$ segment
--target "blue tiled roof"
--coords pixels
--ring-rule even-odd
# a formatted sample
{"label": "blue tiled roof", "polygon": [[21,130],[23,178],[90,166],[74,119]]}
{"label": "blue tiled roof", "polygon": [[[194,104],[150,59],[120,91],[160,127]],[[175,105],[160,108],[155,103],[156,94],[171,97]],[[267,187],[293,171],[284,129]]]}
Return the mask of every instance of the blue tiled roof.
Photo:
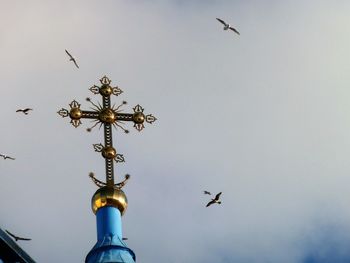
{"label": "blue tiled roof", "polygon": [[1,260],[5,262],[12,262],[31,263],[35,263],[35,262],[24,250],[20,248],[14,240],[8,236],[6,232],[4,232],[0,227],[0,262],[2,261]]}

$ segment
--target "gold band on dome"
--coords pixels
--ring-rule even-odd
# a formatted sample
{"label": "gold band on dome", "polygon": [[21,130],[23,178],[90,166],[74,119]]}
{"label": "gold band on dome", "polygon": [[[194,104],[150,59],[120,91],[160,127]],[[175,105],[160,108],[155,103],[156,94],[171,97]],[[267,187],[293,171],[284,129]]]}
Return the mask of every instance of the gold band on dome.
{"label": "gold band on dome", "polygon": [[107,206],[112,206],[116,208],[120,211],[121,215],[123,215],[128,205],[127,198],[123,191],[109,186],[104,186],[106,187],[102,187],[96,191],[92,198],[91,203],[92,209],[95,215],[99,208]]}

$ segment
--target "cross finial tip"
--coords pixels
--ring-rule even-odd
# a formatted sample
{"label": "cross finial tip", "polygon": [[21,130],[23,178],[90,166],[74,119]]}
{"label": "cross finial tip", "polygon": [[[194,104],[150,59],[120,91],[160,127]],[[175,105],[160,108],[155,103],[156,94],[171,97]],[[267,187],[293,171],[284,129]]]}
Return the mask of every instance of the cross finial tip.
{"label": "cross finial tip", "polygon": [[108,85],[112,82],[111,81],[106,75],[100,79],[101,84],[106,85]]}

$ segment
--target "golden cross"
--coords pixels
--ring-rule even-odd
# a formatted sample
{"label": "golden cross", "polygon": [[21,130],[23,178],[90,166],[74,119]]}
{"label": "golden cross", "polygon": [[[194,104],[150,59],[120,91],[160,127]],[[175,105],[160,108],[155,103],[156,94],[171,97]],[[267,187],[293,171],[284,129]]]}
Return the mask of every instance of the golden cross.
{"label": "golden cross", "polygon": [[81,118],[92,119],[95,124],[86,131],[90,131],[97,125],[104,126],[104,145],[100,144],[93,144],[95,151],[100,152],[105,159],[106,173],[106,184],[98,180],[92,175],[89,175],[98,186],[108,185],[106,186],[116,186],[120,188],[125,184],[125,181],[130,177],[126,176],[125,180],[118,184],[114,184],[114,172],[113,161],[118,162],[124,162],[124,158],[122,154],[117,154],[116,150],[113,146],[112,139],[112,126],[116,128],[120,127],[125,133],[129,132],[122,126],[124,121],[130,121],[134,122],[134,127],[140,132],[144,127],[144,122],[151,123],[157,120],[152,114],[146,115],[143,113],[144,109],[140,105],[136,105],[133,109],[134,113],[122,113],[121,107],[127,103],[124,101],[116,108],[114,104],[112,107],[110,97],[112,94],[116,96],[120,95],[123,91],[118,87],[113,87],[110,85],[111,81],[108,77],[104,76],[100,81],[102,86],[94,86],[90,88],[90,91],[95,94],[100,94],[102,97],[102,106],[100,103],[96,104],[92,102],[90,98],[85,99],[92,104],[91,111],[80,110],[80,105],[75,99],[69,104],[70,109],[69,111],[63,108],[57,112],[62,117],[71,117],[71,123],[76,129],[81,123]]}

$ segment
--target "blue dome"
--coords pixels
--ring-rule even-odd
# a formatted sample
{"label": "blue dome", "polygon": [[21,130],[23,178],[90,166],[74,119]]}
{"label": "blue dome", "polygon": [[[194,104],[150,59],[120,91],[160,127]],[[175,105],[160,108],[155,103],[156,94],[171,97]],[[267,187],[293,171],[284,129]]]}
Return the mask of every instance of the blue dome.
{"label": "blue dome", "polygon": [[122,239],[121,213],[118,209],[112,206],[103,206],[97,210],[96,214],[97,228],[97,242],[91,250],[86,257],[85,262],[88,263],[135,263],[136,259],[135,253],[127,247],[126,243]]}
{"label": "blue dome", "polygon": [[116,235],[114,236],[106,236],[101,240],[96,243],[96,244],[86,257],[85,263],[135,263],[136,258],[134,252],[126,246],[126,244]]}

